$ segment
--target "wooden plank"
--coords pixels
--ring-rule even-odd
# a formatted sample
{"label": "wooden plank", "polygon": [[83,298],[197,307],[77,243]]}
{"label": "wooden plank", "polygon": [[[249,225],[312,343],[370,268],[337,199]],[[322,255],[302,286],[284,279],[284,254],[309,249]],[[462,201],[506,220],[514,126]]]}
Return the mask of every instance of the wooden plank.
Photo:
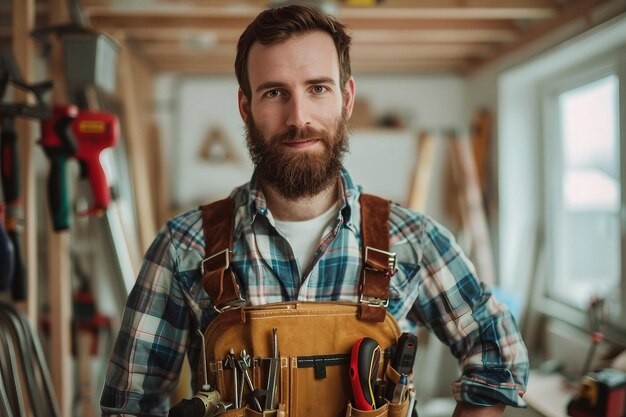
{"label": "wooden plank", "polygon": [[422,132],[419,136],[418,150],[414,174],[409,192],[408,207],[415,210],[423,212],[426,210],[426,206],[428,199],[433,168],[435,144],[434,139],[430,133],[426,132]]}
{"label": "wooden plank", "polygon": [[489,230],[476,168],[471,146],[467,138],[457,137],[453,131],[449,136],[449,145],[454,178],[457,188],[461,218],[471,240],[470,256],[473,261],[480,279],[491,286],[496,284],[495,266]]}
{"label": "wooden plank", "polygon": [[[59,405],[61,416],[66,417],[72,416],[72,409],[74,389],[74,381],[72,369],[72,333],[71,328],[73,299],[72,294],[70,248],[70,231],[54,232],[51,224],[50,217],[47,215],[47,239],[48,257],[47,261],[49,314],[50,322],[50,370]],[[62,104],[67,102],[65,77],[63,69],[63,56],[62,45],[58,37],[50,36],[52,47],[49,63],[49,70],[50,76],[54,83],[52,94],[52,103]],[[50,24],[66,23],[69,19],[65,1],[61,0],[51,0],[50,5]]]}
{"label": "wooden plank", "polygon": [[146,110],[141,104],[139,88],[141,84],[138,74],[138,68],[140,64],[136,61],[136,57],[130,53],[128,44],[122,43],[119,56],[118,75],[118,89],[122,107],[121,124],[125,137],[132,176],[134,195],[135,193],[136,216],[139,232],[138,240],[141,253],[145,252],[156,235],[157,229],[155,210],[152,202],[150,173],[148,159],[151,155],[145,150],[149,148],[146,141],[142,124],[142,115]]}

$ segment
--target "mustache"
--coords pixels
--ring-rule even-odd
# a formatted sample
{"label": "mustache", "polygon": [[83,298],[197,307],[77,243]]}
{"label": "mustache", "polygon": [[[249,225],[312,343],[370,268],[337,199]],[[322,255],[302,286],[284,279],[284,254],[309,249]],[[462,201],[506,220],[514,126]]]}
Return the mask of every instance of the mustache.
{"label": "mustache", "polygon": [[322,141],[327,142],[328,133],[323,130],[319,130],[312,127],[299,128],[295,127],[290,127],[288,131],[284,133],[275,135],[274,139],[276,143],[284,143],[295,142],[304,140],[317,139]]}

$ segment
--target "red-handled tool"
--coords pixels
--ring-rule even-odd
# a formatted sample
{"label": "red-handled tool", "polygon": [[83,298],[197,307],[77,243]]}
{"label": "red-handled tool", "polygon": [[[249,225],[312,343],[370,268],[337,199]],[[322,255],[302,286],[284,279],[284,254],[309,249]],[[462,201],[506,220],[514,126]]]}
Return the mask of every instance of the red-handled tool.
{"label": "red-handled tool", "polygon": [[92,205],[86,212],[79,214],[94,215],[100,215],[108,208],[110,197],[110,190],[104,170],[100,162],[100,155],[103,150],[115,146],[119,133],[119,123],[117,117],[112,113],[89,111],[81,111],[71,126],[74,136],[78,142],[78,149],[76,155],[81,164],[83,175],[88,177],[92,194]]}
{"label": "red-handled tool", "polygon": [[353,346],[351,357],[350,370],[350,375],[353,394],[353,405],[356,409],[366,411],[374,410],[376,408],[374,388],[376,384],[380,355],[380,347],[377,341],[371,338],[365,337],[358,340]]}

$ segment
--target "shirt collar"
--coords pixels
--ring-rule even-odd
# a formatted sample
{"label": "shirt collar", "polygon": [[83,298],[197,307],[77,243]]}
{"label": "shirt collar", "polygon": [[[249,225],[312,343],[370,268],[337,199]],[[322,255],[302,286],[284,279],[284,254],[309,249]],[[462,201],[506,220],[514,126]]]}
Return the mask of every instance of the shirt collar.
{"label": "shirt collar", "polygon": [[[246,207],[246,212],[244,221],[249,224],[253,222],[256,215],[261,215],[266,217],[268,213],[267,203],[259,182],[258,175],[254,172],[248,185],[240,187],[233,192],[235,195],[247,192]],[[340,210],[344,220],[344,224],[348,224],[352,216],[354,209],[358,207],[358,200],[361,193],[361,187],[356,185],[347,171],[342,168],[340,175],[340,179],[342,187],[340,195]]]}

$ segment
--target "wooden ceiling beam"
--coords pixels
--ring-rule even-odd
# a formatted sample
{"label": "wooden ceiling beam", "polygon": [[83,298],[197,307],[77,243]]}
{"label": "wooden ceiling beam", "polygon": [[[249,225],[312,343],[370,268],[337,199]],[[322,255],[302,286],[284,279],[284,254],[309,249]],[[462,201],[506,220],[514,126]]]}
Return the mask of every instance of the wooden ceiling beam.
{"label": "wooden ceiling beam", "polygon": [[[208,30],[229,30],[242,32],[252,19],[245,18],[224,18],[189,14],[171,15],[156,13],[144,15],[140,13],[109,13],[88,15],[93,26],[102,30],[113,30],[122,28],[170,30],[177,29],[182,31],[203,29]],[[364,30],[469,30],[494,30],[513,31],[517,29],[516,23],[511,20],[450,19],[423,19],[399,18],[392,21],[379,19],[375,17],[370,18],[344,19],[344,23],[347,27],[349,32]]]}
{"label": "wooden ceiling beam", "polygon": [[[579,0],[574,2],[571,6],[563,10],[558,18],[538,25],[522,33],[517,41],[508,45],[506,49],[502,49],[488,60],[482,62],[478,62],[467,70],[468,75],[472,73],[496,60],[508,55],[555,31],[556,29],[576,20],[581,19],[587,23],[587,27],[579,28],[580,33],[614,17],[626,12],[626,3],[622,0]],[[594,21],[592,17],[592,11],[602,5],[609,6],[610,12],[601,18]]]}
{"label": "wooden ceiling beam", "polygon": [[[361,74],[384,73],[398,73],[411,74],[427,72],[434,72],[442,74],[461,74],[467,66],[468,62],[464,60],[444,60],[442,61],[429,61],[395,62],[381,63],[380,61],[374,62],[355,62],[353,65],[353,72],[357,77]],[[177,61],[160,61],[151,65],[155,72],[171,72],[179,74],[196,75],[211,75],[232,76],[234,80],[234,68],[232,64],[224,63],[192,63]]]}
{"label": "wooden ceiling beam", "polygon": [[[344,4],[339,0],[334,1],[325,1],[327,5],[345,9],[377,9],[410,8],[535,8],[544,9],[554,7],[555,3],[553,0],[386,0],[382,3],[373,7],[361,6],[351,6]],[[262,9],[267,7],[271,0],[241,0],[237,1],[229,0],[159,0],[150,2],[152,5],[164,7],[173,6],[206,7],[255,8]],[[81,0],[82,7],[128,7],[127,0]]]}
{"label": "wooden ceiling beam", "polygon": [[[493,55],[496,51],[492,46],[478,43],[459,43],[437,44],[407,45],[386,45],[361,43],[352,47],[351,56],[354,61],[363,57],[379,60],[390,60],[403,59],[403,57],[417,57],[431,59],[435,58],[466,57],[484,58]],[[154,59],[179,57],[193,59],[219,59],[224,58],[234,60],[236,51],[234,45],[215,45],[204,49],[187,47],[179,42],[171,43],[143,44],[137,46],[142,55]]]}

